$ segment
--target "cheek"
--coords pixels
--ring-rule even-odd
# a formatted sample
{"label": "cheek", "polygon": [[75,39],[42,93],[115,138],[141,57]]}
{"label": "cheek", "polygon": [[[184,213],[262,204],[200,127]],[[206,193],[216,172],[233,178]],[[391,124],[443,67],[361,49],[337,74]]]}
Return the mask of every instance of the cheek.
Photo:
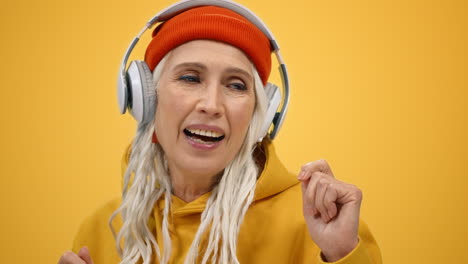
{"label": "cheek", "polygon": [[183,117],[187,111],[188,107],[188,103],[186,102],[185,97],[177,93],[171,92],[166,90],[159,92],[158,97],[158,102],[156,112],[156,120],[155,118],[156,131],[158,135],[162,139],[166,138],[165,132],[169,132],[166,134],[176,135],[180,124]]}
{"label": "cheek", "polygon": [[235,131],[235,133],[242,137],[242,141],[243,141],[252,118],[253,113],[254,109],[254,103],[256,103],[252,100],[248,100],[248,101],[241,103],[243,104],[238,104],[234,107],[230,108],[232,109],[231,114],[231,120],[232,120],[231,124],[233,132]]}
{"label": "cheek", "polygon": [[187,107],[183,97],[179,96],[169,95],[171,96],[162,96],[160,99],[157,110],[155,111],[158,111],[161,117],[166,117],[164,118],[173,120],[173,117],[179,113],[182,113]]}

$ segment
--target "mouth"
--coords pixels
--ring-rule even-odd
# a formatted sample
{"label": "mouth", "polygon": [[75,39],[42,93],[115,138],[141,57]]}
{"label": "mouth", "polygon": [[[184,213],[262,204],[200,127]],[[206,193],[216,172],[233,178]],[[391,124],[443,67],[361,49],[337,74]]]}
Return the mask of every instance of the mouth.
{"label": "mouth", "polygon": [[208,145],[213,144],[222,140],[226,137],[222,134],[216,131],[208,130],[187,128],[183,130],[183,131],[185,135],[195,142],[202,144],[206,144]]}

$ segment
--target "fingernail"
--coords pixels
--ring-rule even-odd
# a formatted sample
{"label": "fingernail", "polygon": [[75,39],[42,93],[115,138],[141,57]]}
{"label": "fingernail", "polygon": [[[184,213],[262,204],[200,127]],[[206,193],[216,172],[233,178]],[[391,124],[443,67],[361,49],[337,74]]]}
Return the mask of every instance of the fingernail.
{"label": "fingernail", "polygon": [[301,171],[298,176],[297,178],[298,180],[302,180],[304,176],[304,171]]}

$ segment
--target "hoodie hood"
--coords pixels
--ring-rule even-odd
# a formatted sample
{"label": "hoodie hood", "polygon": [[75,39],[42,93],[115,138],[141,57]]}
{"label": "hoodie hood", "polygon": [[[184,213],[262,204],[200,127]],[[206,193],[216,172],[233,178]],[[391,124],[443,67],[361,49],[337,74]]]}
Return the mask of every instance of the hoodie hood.
{"label": "hoodie hood", "polygon": [[[266,140],[262,142],[262,147],[265,153],[266,159],[264,167],[257,181],[254,199],[255,201],[269,197],[279,193],[299,183],[299,182],[294,175],[286,169],[277,156],[273,142]],[[125,150],[122,160],[122,179],[123,179],[130,158],[131,150],[131,143]],[[207,200],[207,198],[202,200]]]}
{"label": "hoodie hood", "polygon": [[263,170],[258,178],[256,188],[254,200],[258,200],[266,198],[277,194],[299,183],[296,177],[292,173],[288,171],[279,159],[276,153],[275,148],[273,143],[267,140],[266,140],[261,144],[265,152],[266,160]]}

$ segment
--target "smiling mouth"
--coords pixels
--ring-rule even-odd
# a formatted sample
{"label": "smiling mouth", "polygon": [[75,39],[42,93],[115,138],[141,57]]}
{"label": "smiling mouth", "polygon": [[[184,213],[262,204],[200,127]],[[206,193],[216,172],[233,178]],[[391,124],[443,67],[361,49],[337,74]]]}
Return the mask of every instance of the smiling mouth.
{"label": "smiling mouth", "polygon": [[223,140],[225,136],[217,132],[213,131],[204,130],[198,129],[184,129],[183,131],[185,135],[194,141],[199,143],[206,144],[211,144]]}

